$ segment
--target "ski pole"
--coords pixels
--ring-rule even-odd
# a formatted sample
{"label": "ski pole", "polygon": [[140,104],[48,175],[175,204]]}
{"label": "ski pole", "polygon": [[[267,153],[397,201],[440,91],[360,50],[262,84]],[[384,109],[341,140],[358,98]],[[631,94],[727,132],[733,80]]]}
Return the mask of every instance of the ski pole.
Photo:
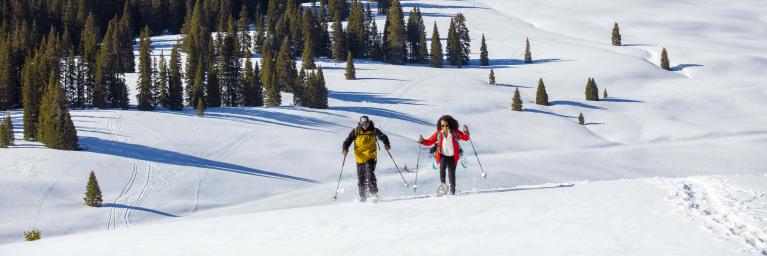
{"label": "ski pole", "polygon": [[417,188],[418,174],[420,161],[420,157],[421,147],[420,143],[417,144],[418,148],[417,163],[415,172],[415,181],[413,187],[413,194],[415,194],[418,187]]}
{"label": "ski pole", "polygon": [[486,183],[488,186],[489,187],[488,181],[487,179],[487,175],[484,171],[482,166],[475,148],[473,143],[470,137],[469,140],[476,158],[477,158],[478,163],[480,167],[482,173],[482,177],[485,179]]}
{"label": "ski pole", "polygon": [[338,180],[337,187],[335,191],[335,195],[334,196],[333,201],[334,203],[337,199],[338,191],[340,187],[340,183],[343,171],[344,165],[345,165],[346,155],[344,155],[342,163],[341,169]]}
{"label": "ski pole", "polygon": [[[400,175],[401,176],[406,187],[410,186],[409,185],[405,179],[404,176],[398,167],[391,154],[389,151],[389,150],[384,148],[390,157],[390,158],[393,162],[397,171]],[[377,146],[379,149],[381,148],[379,142],[377,141],[376,140]]]}

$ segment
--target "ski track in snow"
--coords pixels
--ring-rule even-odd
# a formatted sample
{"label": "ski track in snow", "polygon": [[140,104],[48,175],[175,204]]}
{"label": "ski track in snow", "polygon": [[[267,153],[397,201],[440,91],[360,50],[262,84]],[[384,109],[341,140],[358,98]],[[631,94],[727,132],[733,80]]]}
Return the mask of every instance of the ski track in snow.
{"label": "ski track in snow", "polygon": [[33,226],[35,226],[40,215],[43,201],[44,201],[49,197],[52,190],[57,186],[58,182],[53,182],[45,192],[43,192],[36,202],[35,207],[35,213],[33,219]]}
{"label": "ski track in snow", "polygon": [[733,239],[743,241],[750,250],[764,256],[767,256],[767,197],[766,193],[740,187],[734,184],[728,178],[705,176],[672,180],[671,185],[674,192],[667,199],[676,204],[683,214],[695,221],[702,222],[705,227],[723,239]]}

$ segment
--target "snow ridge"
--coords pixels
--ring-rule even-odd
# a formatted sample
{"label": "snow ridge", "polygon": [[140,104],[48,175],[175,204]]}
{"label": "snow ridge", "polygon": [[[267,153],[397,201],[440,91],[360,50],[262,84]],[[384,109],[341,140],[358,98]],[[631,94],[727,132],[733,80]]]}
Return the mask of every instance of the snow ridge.
{"label": "snow ridge", "polygon": [[678,205],[680,210],[693,220],[703,222],[706,228],[725,239],[732,239],[741,240],[760,255],[767,256],[767,215],[763,209],[767,202],[767,194],[750,189],[740,187],[732,183],[728,178],[720,177],[705,176],[688,178],[672,181],[672,185],[675,191],[668,199]]}

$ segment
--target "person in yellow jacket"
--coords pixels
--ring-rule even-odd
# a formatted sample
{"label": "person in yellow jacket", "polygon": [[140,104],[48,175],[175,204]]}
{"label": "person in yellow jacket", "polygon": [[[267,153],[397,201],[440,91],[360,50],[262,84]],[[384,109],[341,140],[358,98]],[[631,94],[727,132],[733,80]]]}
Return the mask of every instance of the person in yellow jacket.
{"label": "person in yellow jacket", "polygon": [[387,136],[382,132],[374,127],[373,122],[366,116],[362,116],[359,121],[357,127],[353,129],[343,143],[342,150],[342,154],[346,157],[350,145],[354,142],[354,153],[357,166],[357,172],[360,201],[366,201],[368,197],[377,198],[378,190],[374,171],[376,166],[377,158],[377,142],[379,138],[382,141],[386,150],[390,150],[390,144]]}

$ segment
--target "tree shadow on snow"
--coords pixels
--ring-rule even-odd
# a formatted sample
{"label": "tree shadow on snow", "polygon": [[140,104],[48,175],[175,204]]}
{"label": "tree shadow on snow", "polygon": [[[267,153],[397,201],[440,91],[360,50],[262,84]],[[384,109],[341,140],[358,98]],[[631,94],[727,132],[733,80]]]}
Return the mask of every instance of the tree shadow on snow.
{"label": "tree shadow on snow", "polygon": [[338,100],[349,102],[356,102],[358,103],[365,102],[383,104],[393,104],[416,105],[423,105],[418,103],[420,100],[415,100],[402,98],[398,98],[384,97],[382,93],[376,93],[354,92],[344,92],[330,91],[328,97]]}
{"label": "tree shadow on snow", "polygon": [[431,126],[433,124],[425,121],[414,116],[391,110],[381,108],[369,107],[359,107],[338,106],[334,107],[331,107],[331,109],[342,111],[353,112],[358,113],[363,115],[374,116],[378,116],[387,118],[391,118],[423,125]]}
{"label": "tree shadow on snow", "polygon": [[574,116],[569,116],[555,113],[547,111],[540,110],[534,109],[523,109],[523,112],[527,112],[544,114],[558,116],[558,117],[573,118],[578,118]]}
{"label": "tree shadow on snow", "polygon": [[617,98],[607,97],[609,98],[604,98],[600,99],[600,101],[611,102],[630,103],[644,103],[643,101],[626,99]]}
{"label": "tree shadow on snow", "polygon": [[102,207],[113,208],[118,208],[127,209],[145,212],[151,213],[168,217],[179,217],[179,216],[172,214],[152,209],[150,209],[142,207],[134,206],[130,206],[121,204],[107,203],[106,203],[102,205]]}
{"label": "tree shadow on snow", "polygon": [[495,86],[505,87],[518,88],[533,88],[530,86],[517,85],[509,84],[497,83]]}
{"label": "tree shadow on snow", "polygon": [[560,101],[553,101],[549,102],[551,106],[563,105],[570,106],[586,108],[593,109],[604,110],[605,108],[597,106],[590,105],[583,103],[572,101],[558,100]]}
{"label": "tree shadow on snow", "polygon": [[[211,118],[248,123],[252,122],[256,122],[302,129],[326,132],[328,131],[312,128],[313,127],[321,127],[338,126],[336,124],[316,118],[309,117],[272,111],[265,111],[264,108],[208,108],[204,114],[204,118]],[[190,111],[174,112],[176,111],[167,111],[167,113],[190,116],[196,116],[196,112]]]}
{"label": "tree shadow on snow", "polygon": [[401,6],[403,8],[412,8],[417,7],[422,9],[427,8],[451,9],[488,9],[484,7],[472,6],[448,5],[427,4],[423,3],[408,3],[404,1],[402,1]]}
{"label": "tree shadow on snow", "polygon": [[181,166],[203,168],[256,176],[290,181],[310,183],[320,183],[317,181],[305,178],[287,175],[279,173],[262,170],[234,164],[206,159],[185,154],[146,146],[102,139],[93,137],[80,137],[79,142],[81,147],[86,148],[86,151],[96,153],[154,162]]}
{"label": "tree shadow on snow", "polygon": [[690,67],[701,67],[704,65],[696,64],[680,64],[676,66],[671,68],[672,71],[680,71]]}

